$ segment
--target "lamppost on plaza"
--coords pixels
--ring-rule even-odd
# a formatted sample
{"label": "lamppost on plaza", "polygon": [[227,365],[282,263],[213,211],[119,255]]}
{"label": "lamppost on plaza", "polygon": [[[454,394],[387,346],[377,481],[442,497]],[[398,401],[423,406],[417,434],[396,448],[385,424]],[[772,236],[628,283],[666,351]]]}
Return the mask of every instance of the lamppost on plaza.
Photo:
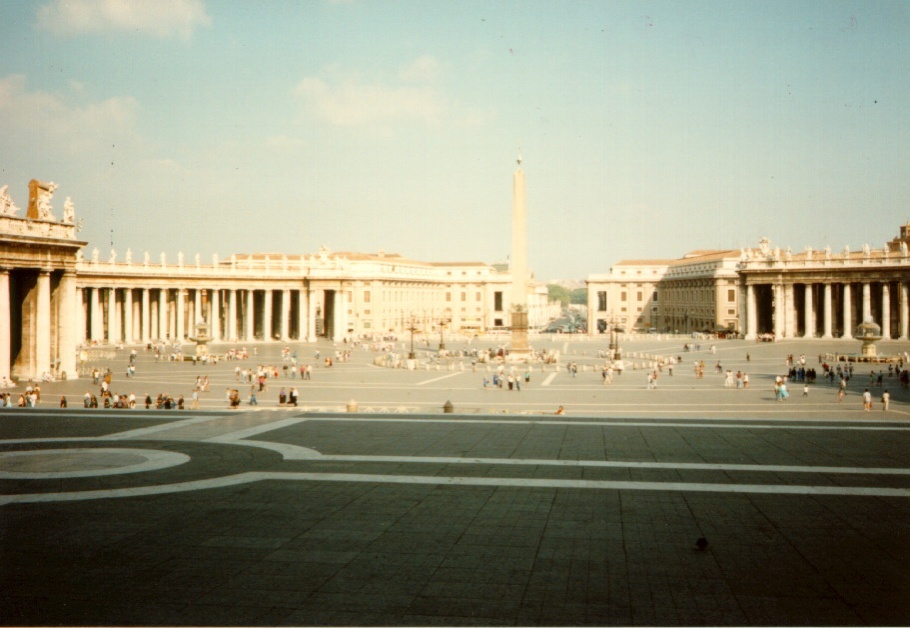
{"label": "lamppost on plaza", "polygon": [[439,325],[440,327],[440,336],[439,351],[444,351],[446,348],[444,341],[444,331],[445,325],[451,320],[445,317],[440,319]]}
{"label": "lamppost on plaza", "polygon": [[410,317],[408,330],[410,333],[410,350],[408,355],[408,359],[413,360],[417,357],[414,350],[414,332],[417,331],[416,322],[416,317],[412,314]]}
{"label": "lamppost on plaza", "polygon": [[611,316],[610,325],[610,343],[609,347],[611,352],[612,359],[619,359],[620,356],[619,337],[618,331],[615,322],[615,318]]}

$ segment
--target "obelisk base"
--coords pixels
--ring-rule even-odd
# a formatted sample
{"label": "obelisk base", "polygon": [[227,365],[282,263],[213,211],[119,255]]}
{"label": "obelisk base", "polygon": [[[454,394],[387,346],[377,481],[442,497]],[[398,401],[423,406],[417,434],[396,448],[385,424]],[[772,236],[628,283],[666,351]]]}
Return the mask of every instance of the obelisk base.
{"label": "obelisk base", "polygon": [[508,362],[513,363],[527,363],[533,360],[534,353],[529,345],[528,338],[528,313],[524,311],[513,311],[511,314],[511,340],[508,357]]}

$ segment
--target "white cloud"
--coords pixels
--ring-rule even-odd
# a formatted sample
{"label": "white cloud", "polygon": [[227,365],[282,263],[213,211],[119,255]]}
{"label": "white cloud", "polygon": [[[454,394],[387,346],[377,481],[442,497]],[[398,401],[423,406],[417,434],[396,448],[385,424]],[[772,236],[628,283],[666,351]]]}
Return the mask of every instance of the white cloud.
{"label": "white cloud", "polygon": [[404,81],[411,82],[423,82],[435,79],[439,72],[439,63],[433,56],[424,55],[402,68],[399,73],[399,77]]}
{"label": "white cloud", "polygon": [[209,26],[212,20],[207,13],[203,0],[55,0],[39,9],[37,15],[37,23],[40,28],[62,35],[75,35],[111,31],[126,31],[144,33],[159,37],[179,36],[185,39],[190,37],[197,26]]}
{"label": "white cloud", "polygon": [[135,125],[138,103],[133,97],[114,97],[101,101],[82,104],[73,104],[56,95],[44,92],[28,91],[25,76],[16,74],[0,78],[0,135],[19,147],[29,147],[40,140],[40,144],[53,153],[77,154],[117,144],[136,142]]}
{"label": "white cloud", "polygon": [[432,89],[425,87],[396,87],[379,84],[364,84],[352,79],[343,79],[333,86],[319,78],[310,77],[301,81],[296,88],[297,93],[318,117],[338,126],[359,126],[377,123],[387,124],[410,119],[416,119],[431,123],[435,122],[441,117],[444,107],[441,97]]}

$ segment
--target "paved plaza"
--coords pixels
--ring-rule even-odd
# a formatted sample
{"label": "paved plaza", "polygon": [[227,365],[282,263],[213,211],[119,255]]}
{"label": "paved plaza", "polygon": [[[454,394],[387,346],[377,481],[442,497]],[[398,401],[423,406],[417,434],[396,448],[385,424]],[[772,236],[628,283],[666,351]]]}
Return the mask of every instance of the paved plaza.
{"label": "paved plaza", "polygon": [[[129,349],[105,355],[86,367],[110,368],[117,393],[190,395],[197,376],[208,375],[211,384],[198,410],[82,409],[83,392],[98,392],[90,378],[43,384],[40,406],[0,413],[0,624],[22,625],[910,625],[910,393],[886,373],[872,412],[863,412],[859,396],[870,380],[868,367],[858,367],[844,401],[820,378],[803,397],[801,384],[792,384],[790,399],[777,403],[772,390],[774,375],[786,374],[785,356],[806,354],[809,366],[818,368],[819,353],[856,351],[858,342],[792,341],[768,344],[739,341],[701,341],[699,351],[685,352],[680,338],[649,338],[627,343],[627,370],[605,385],[598,371],[605,342],[540,337],[533,344],[561,351],[561,365],[534,369],[520,392],[482,387],[487,368],[462,357],[436,363],[421,349],[421,368],[413,371],[375,367],[376,352],[354,347],[351,358],[326,369],[321,361],[346,345],[288,345],[314,367],[313,380],[271,379],[255,407],[245,403],[249,390],[236,382],[235,366],[282,365],[279,345],[258,345],[249,360],[208,365],[157,361],[140,347],[135,379],[124,379]],[[652,354],[682,356],[672,375],[665,369],[649,390],[644,367]],[[726,388],[713,366],[750,373],[749,389]],[[295,385],[301,393],[298,408],[278,405],[278,393]],[[225,394],[232,387],[243,391],[241,410],[229,410]],[[877,401],[885,387],[893,394],[887,414]],[[903,353],[910,343],[887,342],[880,349]],[[706,361],[705,378],[695,379],[694,360]],[[491,344],[451,342],[454,351]],[[353,399],[359,412],[344,411]],[[578,363],[574,377],[564,366]]]}

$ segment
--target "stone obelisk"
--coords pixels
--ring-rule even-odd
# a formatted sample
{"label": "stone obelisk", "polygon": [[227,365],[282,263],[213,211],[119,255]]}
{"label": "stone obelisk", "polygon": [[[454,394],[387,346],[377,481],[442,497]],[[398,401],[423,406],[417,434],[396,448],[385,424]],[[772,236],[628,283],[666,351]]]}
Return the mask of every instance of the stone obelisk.
{"label": "stone obelisk", "polygon": [[528,300],[527,295],[529,277],[527,259],[525,180],[521,165],[521,156],[517,159],[518,166],[513,178],[513,205],[512,250],[510,269],[512,275],[511,302],[511,330],[510,361],[527,361],[532,353],[528,340]]}

